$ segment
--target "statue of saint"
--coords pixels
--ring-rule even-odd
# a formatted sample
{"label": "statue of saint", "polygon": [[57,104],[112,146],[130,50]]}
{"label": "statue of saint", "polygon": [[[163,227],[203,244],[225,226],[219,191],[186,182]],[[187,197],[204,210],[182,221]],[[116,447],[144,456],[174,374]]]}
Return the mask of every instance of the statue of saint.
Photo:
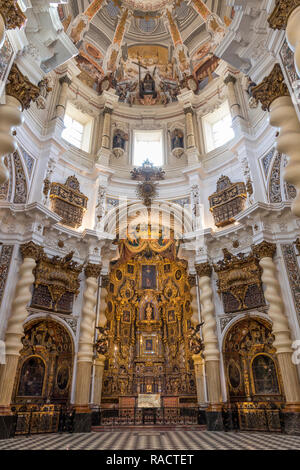
{"label": "statue of saint", "polygon": [[153,308],[151,304],[152,303],[148,303],[145,310],[146,316],[145,314],[147,322],[148,321],[151,321],[153,318]]}
{"label": "statue of saint", "polygon": [[140,94],[141,98],[144,98],[145,95],[152,95],[153,99],[157,97],[157,93],[155,89],[155,82],[153,78],[151,76],[149,72],[147,72],[143,80],[141,81],[140,86]]}

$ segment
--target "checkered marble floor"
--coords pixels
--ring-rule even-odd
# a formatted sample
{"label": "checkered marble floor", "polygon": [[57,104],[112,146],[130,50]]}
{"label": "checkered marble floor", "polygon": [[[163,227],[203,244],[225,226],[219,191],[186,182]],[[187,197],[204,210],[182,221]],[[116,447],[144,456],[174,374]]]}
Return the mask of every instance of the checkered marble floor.
{"label": "checkered marble floor", "polygon": [[0,450],[300,450],[300,436],[291,436],[279,434],[259,433],[212,432],[204,431],[152,431],[138,430],[136,431],[78,433],[80,434],[48,434],[25,437],[18,437],[6,440],[0,440]]}

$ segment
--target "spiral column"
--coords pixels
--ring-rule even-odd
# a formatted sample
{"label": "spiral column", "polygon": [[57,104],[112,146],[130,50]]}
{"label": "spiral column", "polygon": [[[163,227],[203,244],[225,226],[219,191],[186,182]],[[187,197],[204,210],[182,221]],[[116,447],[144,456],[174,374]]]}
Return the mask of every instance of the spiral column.
{"label": "spiral column", "polygon": [[83,296],[83,302],[80,329],[79,345],[77,357],[77,371],[76,380],[75,403],[76,414],[75,421],[75,432],[82,432],[90,431],[91,422],[90,421],[90,411],[89,406],[90,390],[92,367],[94,352],[94,338],[96,314],[97,289],[98,287],[97,279],[100,273],[101,265],[90,264],[85,267],[86,283],[86,287]]}
{"label": "spiral column", "polygon": [[[300,386],[296,366],[292,361],[292,356],[293,350],[291,346],[292,342],[288,320],[284,312],[285,308],[282,297],[280,285],[277,279],[277,270],[273,258],[276,251],[276,245],[264,241],[255,247],[254,251],[260,259],[259,263],[262,268],[262,281],[265,287],[264,295],[269,304],[269,309],[268,313],[273,323],[272,331],[275,337],[274,346],[275,347],[283,383],[286,400],[285,413],[287,413],[286,417],[289,425],[291,420],[297,419],[300,426]],[[292,417],[288,416],[292,413]]]}
{"label": "spiral column", "polygon": [[209,406],[207,411],[208,423],[208,429],[213,430],[218,430],[223,429],[221,409],[222,411],[222,397],[220,375],[220,355],[216,330],[215,310],[213,300],[213,293],[211,285],[211,267],[209,263],[203,263],[195,266],[199,278],[200,298],[202,319],[204,323],[202,328],[204,348],[203,354],[205,361],[206,380],[207,386]]}
{"label": "spiral column", "polygon": [[300,21],[300,1],[298,0],[289,1],[283,0],[276,0],[275,7],[268,19],[269,26],[273,29],[285,30],[286,39],[290,48],[294,54],[294,62],[297,73],[300,78],[300,31],[299,27]]}
{"label": "spiral column", "polygon": [[276,64],[270,74],[257,86],[252,89],[253,96],[262,103],[262,110],[269,110],[270,114],[270,123],[274,128],[279,128],[279,132],[276,141],[278,151],[288,156],[288,164],[285,169],[284,174],[284,179],[289,183],[294,185],[297,191],[297,195],[292,204],[292,211],[296,216],[300,217],[300,125],[293,103],[291,99],[279,64]]}
{"label": "spiral column", "polygon": [[0,107],[0,185],[6,182],[9,176],[8,171],[4,163],[4,156],[16,150],[15,128],[21,125],[23,121],[22,111],[29,108],[31,101],[35,101],[38,97],[40,93],[39,88],[31,83],[26,76],[23,75],[15,64],[14,64],[11,69],[6,87],[6,104],[1,104]]}
{"label": "spiral column", "polygon": [[[6,415],[8,419],[11,414],[10,407],[20,350],[22,349],[21,339],[24,334],[23,324],[28,314],[26,307],[31,299],[31,292],[30,288],[34,281],[33,269],[35,268],[37,260],[41,251],[40,247],[31,242],[21,246],[21,252],[23,257],[23,261],[19,270],[19,278],[16,287],[14,297],[11,308],[11,312],[8,321],[5,339],[6,355],[6,363],[2,367],[0,381],[0,421],[4,422]],[[0,437],[5,433],[5,425],[0,426]]]}

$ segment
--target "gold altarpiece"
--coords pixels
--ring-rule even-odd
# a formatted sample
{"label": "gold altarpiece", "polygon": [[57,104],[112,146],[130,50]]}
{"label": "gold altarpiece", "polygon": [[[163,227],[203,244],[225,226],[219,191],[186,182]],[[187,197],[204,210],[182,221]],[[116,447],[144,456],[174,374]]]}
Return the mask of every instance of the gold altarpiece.
{"label": "gold altarpiece", "polygon": [[173,240],[160,238],[154,239],[127,239],[119,242],[120,259],[112,265],[107,288],[108,292],[106,314],[109,331],[109,345],[103,381],[102,406],[137,406],[137,397],[141,394],[160,394],[162,406],[184,406],[188,403],[196,403],[196,390],[193,361],[188,342],[188,331],[191,325],[192,310],[190,289],[186,261],[177,258],[178,244]]}

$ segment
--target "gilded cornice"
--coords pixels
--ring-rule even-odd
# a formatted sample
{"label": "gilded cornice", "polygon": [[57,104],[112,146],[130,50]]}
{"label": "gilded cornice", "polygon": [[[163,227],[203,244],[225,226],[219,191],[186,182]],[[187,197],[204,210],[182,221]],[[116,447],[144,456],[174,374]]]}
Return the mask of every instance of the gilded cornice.
{"label": "gilded cornice", "polygon": [[36,101],[40,94],[40,90],[38,86],[33,85],[29,80],[28,77],[23,75],[14,63],[8,76],[8,81],[6,85],[6,94],[15,98],[21,103],[23,110],[30,108],[31,101]]}
{"label": "gilded cornice", "polygon": [[286,83],[284,81],[284,77],[280,66],[277,62],[269,75],[264,78],[262,82],[258,85],[252,88],[252,94],[254,98],[260,102],[264,111],[268,110],[272,102],[278,98],[284,96],[290,96]]}
{"label": "gilded cornice", "polygon": [[269,25],[273,29],[277,29],[281,30],[286,28],[289,16],[300,4],[300,0],[276,0],[275,8],[267,20]]}
{"label": "gilded cornice", "polygon": [[205,276],[210,277],[211,275],[212,269],[211,265],[207,262],[203,263],[195,265],[195,268],[198,276],[201,277]]}
{"label": "gilded cornice", "polygon": [[23,257],[24,258],[31,258],[37,261],[41,256],[43,253],[43,248],[40,246],[31,241],[21,245],[20,249]]}
{"label": "gilded cornice", "polygon": [[26,17],[21,10],[16,0],[0,0],[0,13],[3,18],[5,23],[6,29],[10,29],[21,28],[25,23],[27,18]]}
{"label": "gilded cornice", "polygon": [[101,264],[96,264],[88,263],[85,267],[84,271],[87,278],[90,277],[98,278],[100,274],[102,266]]}
{"label": "gilded cornice", "polygon": [[274,255],[276,251],[276,244],[265,241],[262,241],[261,243],[253,247],[253,253],[260,259],[268,257],[273,258]]}

